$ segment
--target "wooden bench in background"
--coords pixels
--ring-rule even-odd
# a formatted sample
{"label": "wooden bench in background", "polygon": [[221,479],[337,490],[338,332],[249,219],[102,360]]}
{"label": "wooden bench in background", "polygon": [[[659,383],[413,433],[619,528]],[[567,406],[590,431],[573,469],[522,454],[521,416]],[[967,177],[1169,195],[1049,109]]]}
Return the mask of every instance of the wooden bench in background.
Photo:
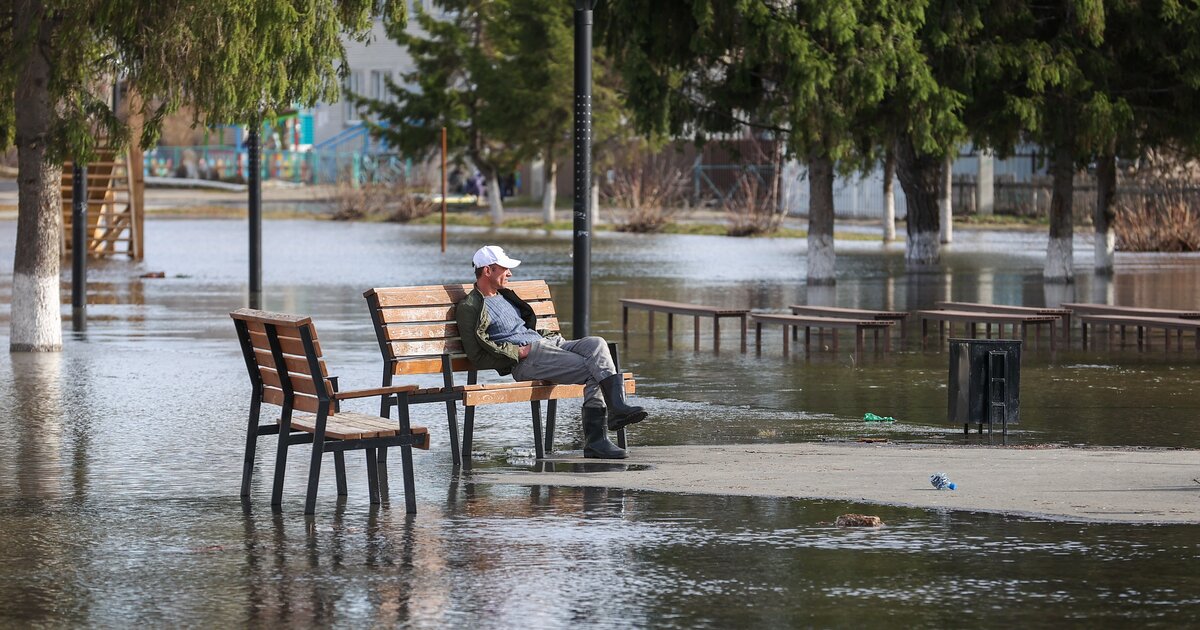
{"label": "wooden bench in background", "polygon": [[900,339],[907,339],[907,325],[908,313],[901,311],[877,310],[827,306],[803,305],[796,304],[788,307],[794,315],[809,315],[859,320],[871,320],[894,321],[899,323]]}
{"label": "wooden bench in background", "polygon": [[933,320],[938,322],[939,336],[939,344],[945,340],[947,324],[950,328],[950,334],[953,334],[953,323],[963,323],[969,337],[973,338],[977,337],[977,325],[987,324],[987,335],[990,339],[991,325],[998,326],[998,336],[1003,338],[1004,326],[1011,326],[1013,338],[1024,339],[1027,335],[1027,328],[1031,325],[1035,327],[1035,344],[1040,341],[1041,327],[1048,324],[1050,331],[1050,348],[1055,350],[1055,325],[1059,320],[1059,316],[1047,315],[960,311],[956,310],[921,310],[915,312],[921,321],[922,333],[922,348],[926,345],[928,334],[928,321]]}
{"label": "wooden bench in background", "polygon": [[[1072,309],[1067,308],[1041,307],[1031,307],[948,301],[937,301],[934,305],[939,309],[958,311],[1027,315],[1048,315],[1060,318],[1061,322],[1062,338],[1070,345]],[[990,338],[990,322],[983,322],[988,328],[986,333]]]}
{"label": "wooden bench in background", "polygon": [[1182,337],[1184,331],[1191,331],[1195,336],[1194,342],[1196,350],[1200,352],[1200,319],[1187,319],[1179,317],[1153,317],[1134,315],[1100,314],[1081,313],[1076,316],[1080,322],[1083,348],[1087,348],[1089,337],[1089,326],[1104,325],[1108,327],[1108,338],[1110,348],[1114,330],[1119,329],[1121,347],[1125,347],[1127,326],[1136,328],[1138,349],[1142,350],[1150,345],[1150,336],[1148,331],[1152,329],[1162,329],[1164,334],[1164,350],[1170,350],[1170,333],[1173,329],[1176,333],[1177,350],[1182,351],[1183,344]]}
{"label": "wooden bench in background", "polygon": [[[539,460],[552,450],[555,426],[557,400],[583,397],[584,385],[556,384],[545,381],[522,381],[479,384],[477,371],[465,356],[455,318],[455,306],[474,288],[471,283],[369,289],[365,294],[384,362],[383,387],[389,387],[396,376],[441,374],[442,386],[419,389],[408,394],[409,404],[445,403],[455,466],[470,458],[476,406],[528,401],[531,407],[535,452]],[[508,282],[507,286],[532,307],[537,317],[537,330],[559,332],[559,323],[548,285],[544,280]],[[458,438],[456,405],[460,401],[465,407],[461,449]],[[625,373],[625,389],[630,395],[636,391],[632,374]],[[388,416],[392,400],[384,398],[379,415]],[[544,437],[542,427],[541,401],[547,401]],[[626,436],[624,428],[617,433],[619,446],[626,447]],[[466,372],[466,384],[456,383],[455,376],[459,372]],[[610,343],[614,361],[620,370],[617,349]]]}
{"label": "wooden bench in background", "polygon": [[851,329],[855,331],[856,353],[861,356],[864,350],[864,333],[867,329],[873,332],[876,348],[879,348],[879,332],[883,331],[884,350],[890,350],[890,327],[895,324],[895,320],[858,319],[765,313],[752,313],[750,317],[755,325],[756,351],[761,352],[761,340],[763,324],[778,324],[783,326],[783,352],[786,356],[789,352],[789,327],[795,329],[804,328],[804,340],[806,352],[810,349],[811,328],[828,329],[832,331],[832,350],[838,351],[838,329]]}
{"label": "wooden bench in background", "polygon": [[739,318],[741,329],[741,351],[745,352],[747,348],[747,317],[750,309],[730,309],[703,305],[647,299],[630,299],[622,298],[622,327],[623,337],[628,338],[629,309],[648,311],[649,316],[648,325],[649,338],[652,346],[654,335],[654,316],[657,311],[667,315],[667,339],[668,349],[673,348],[674,323],[672,318],[676,315],[692,316],[694,320],[694,348],[699,351],[700,343],[700,317],[712,317],[714,329],[714,351],[720,352],[720,319],[725,318]]}
{"label": "wooden bench in background", "polygon": [[[231,313],[252,385],[252,392],[244,457],[241,496],[249,496],[257,439],[265,435],[278,434],[277,450],[271,504],[280,506],[288,446],[312,443],[305,513],[313,515],[323,455],[330,452],[334,454],[338,496],[347,495],[344,454],[348,450],[365,450],[370,500],[373,505],[380,502],[376,452],[387,447],[401,446],[406,507],[408,513],[416,513],[415,492],[411,447],[429,448],[428,429],[409,422],[407,396],[417,388],[411,385],[338,392],[337,377],[329,375],[315,329],[309,317],[247,309],[240,309]],[[375,396],[390,396],[399,409],[397,422],[373,415],[340,411],[338,401]],[[281,406],[278,423],[259,424],[262,403]]]}

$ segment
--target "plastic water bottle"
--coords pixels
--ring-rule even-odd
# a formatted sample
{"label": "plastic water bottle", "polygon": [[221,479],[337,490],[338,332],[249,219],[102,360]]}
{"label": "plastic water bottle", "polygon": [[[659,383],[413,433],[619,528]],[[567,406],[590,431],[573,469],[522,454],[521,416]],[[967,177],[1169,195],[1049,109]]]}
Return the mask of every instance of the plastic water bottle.
{"label": "plastic water bottle", "polygon": [[942,472],[937,472],[930,476],[930,482],[933,487],[938,490],[948,489],[951,490],[956,490],[956,484],[950,481],[947,475]]}

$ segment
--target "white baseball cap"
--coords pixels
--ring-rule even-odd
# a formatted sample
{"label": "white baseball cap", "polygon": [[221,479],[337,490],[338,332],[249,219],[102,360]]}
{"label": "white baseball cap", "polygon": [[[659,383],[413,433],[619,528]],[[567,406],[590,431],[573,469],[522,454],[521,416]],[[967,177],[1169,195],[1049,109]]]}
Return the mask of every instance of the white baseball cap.
{"label": "white baseball cap", "polygon": [[516,268],[522,262],[506,255],[502,248],[498,246],[484,246],[475,252],[473,259],[474,268],[482,268],[493,264],[497,264],[508,269]]}

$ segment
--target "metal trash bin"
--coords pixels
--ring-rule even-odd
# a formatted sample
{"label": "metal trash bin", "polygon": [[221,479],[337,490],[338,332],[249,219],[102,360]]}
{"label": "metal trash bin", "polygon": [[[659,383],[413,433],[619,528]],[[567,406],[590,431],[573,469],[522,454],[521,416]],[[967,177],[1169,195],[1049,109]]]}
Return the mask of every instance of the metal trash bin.
{"label": "metal trash bin", "polygon": [[990,434],[995,423],[1000,423],[1006,436],[1008,424],[1017,424],[1019,420],[1019,406],[1021,341],[1001,339],[950,339],[948,408],[949,420],[953,423],[963,423],[965,435],[971,423],[977,423],[981,434],[985,422]]}

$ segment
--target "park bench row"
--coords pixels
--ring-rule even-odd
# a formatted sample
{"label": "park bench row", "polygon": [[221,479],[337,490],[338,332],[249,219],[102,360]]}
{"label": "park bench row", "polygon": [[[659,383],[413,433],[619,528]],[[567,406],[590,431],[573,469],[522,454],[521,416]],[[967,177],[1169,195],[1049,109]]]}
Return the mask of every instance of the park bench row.
{"label": "park bench row", "polygon": [[[1040,347],[1045,331],[1051,350],[1061,343],[1070,346],[1072,321],[1079,321],[1084,349],[1089,341],[1089,327],[1107,325],[1110,340],[1118,330],[1124,347],[1127,327],[1136,329],[1139,349],[1150,346],[1151,330],[1162,329],[1167,349],[1173,332],[1176,347],[1182,351],[1184,331],[1193,334],[1196,347],[1200,351],[1200,311],[1133,307],[1082,303],[1066,303],[1059,307],[1028,307],[939,300],[934,310],[919,310],[914,313],[921,323],[922,348],[927,346],[930,322],[937,322],[939,343],[954,334],[955,325],[961,325],[964,336],[975,338],[980,335],[1005,337],[1027,339],[1032,327],[1034,347]],[[755,323],[755,348],[761,352],[763,325],[780,325],[783,329],[783,353],[787,354],[800,329],[804,330],[805,350],[810,349],[812,328],[817,329],[818,343],[823,343],[825,331],[831,331],[831,349],[838,350],[838,330],[854,330],[857,353],[863,352],[866,333],[871,333],[878,350],[882,333],[883,350],[890,350],[889,328],[898,323],[902,340],[907,338],[907,312],[823,306],[790,305],[791,314],[771,313],[660,300],[622,298],[622,333],[628,338],[629,310],[647,310],[649,339],[653,347],[656,313],[666,314],[667,348],[673,348],[674,316],[693,317],[694,348],[700,349],[700,318],[713,318],[714,350],[720,349],[720,319],[735,318],[740,322],[742,352],[746,351],[748,322]]]}
{"label": "park bench row", "polygon": [[[455,305],[473,289],[469,284],[370,289],[365,294],[384,363],[381,387],[340,392],[337,378],[329,374],[313,321],[308,317],[246,309],[231,312],[252,386],[241,490],[242,497],[249,497],[257,440],[266,435],[278,435],[271,503],[280,507],[288,447],[299,444],[312,444],[305,513],[314,514],[323,454],[333,453],[338,496],[347,495],[344,451],[365,450],[370,503],[380,503],[381,474],[386,475],[387,448],[400,447],[407,512],[416,513],[412,447],[429,449],[429,429],[409,421],[413,405],[444,404],[454,466],[469,462],[477,407],[517,402],[530,404],[536,457],[540,459],[553,449],[557,400],[583,397],[584,386],[535,381],[478,383],[478,373],[464,353],[455,318]],[[545,281],[510,282],[507,286],[535,309],[538,330],[559,331],[559,322]],[[340,400],[379,396],[379,415],[341,411]],[[430,387],[394,383],[395,378],[441,375],[442,385]],[[280,407],[278,421],[261,422],[263,403]],[[457,404],[465,406],[461,448],[457,423]],[[631,373],[623,373],[626,394],[634,394],[636,386]],[[627,447],[625,428],[617,432],[618,445]],[[619,354],[610,346],[619,371]],[[465,373],[465,382],[456,379],[456,374]],[[544,425],[541,403],[546,402]]]}

